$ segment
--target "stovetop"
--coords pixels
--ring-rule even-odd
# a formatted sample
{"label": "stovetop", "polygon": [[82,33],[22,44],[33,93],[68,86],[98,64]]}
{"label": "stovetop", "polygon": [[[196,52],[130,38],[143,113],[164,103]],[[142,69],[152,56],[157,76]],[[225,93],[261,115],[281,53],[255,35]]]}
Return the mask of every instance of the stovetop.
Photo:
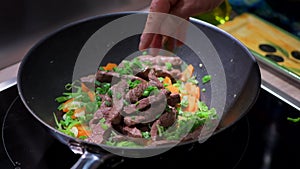
{"label": "stovetop", "polygon": [[[163,167],[172,168],[180,166],[205,168],[246,169],[273,169],[300,168],[298,163],[300,148],[300,139],[299,135],[300,123],[293,123],[285,119],[289,116],[294,117],[300,114],[294,109],[279,101],[263,90],[262,90],[256,103],[248,114],[231,127],[212,137],[202,144],[194,143],[182,146],[176,147],[162,154],[152,157],[139,159],[131,158],[123,158],[122,162],[115,165],[109,165],[100,166],[100,168],[152,168]],[[61,143],[49,134],[32,116],[26,109],[18,95],[16,84],[11,87],[1,92],[0,93],[0,121],[1,126],[0,167],[2,169],[10,168],[35,169],[70,168],[77,160],[81,156],[75,154],[65,145]]]}

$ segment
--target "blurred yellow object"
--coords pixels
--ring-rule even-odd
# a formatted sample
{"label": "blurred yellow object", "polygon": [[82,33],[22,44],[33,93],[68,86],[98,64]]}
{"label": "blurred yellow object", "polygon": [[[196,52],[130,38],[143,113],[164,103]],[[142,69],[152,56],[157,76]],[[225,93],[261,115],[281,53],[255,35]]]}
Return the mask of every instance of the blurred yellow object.
{"label": "blurred yellow object", "polygon": [[228,0],[225,0],[225,1],[213,10],[213,11],[206,13],[194,16],[194,18],[196,18],[210,23],[216,25],[223,24],[228,21],[230,20],[230,16],[232,9],[232,8]]}
{"label": "blurred yellow object", "polygon": [[238,16],[237,16],[230,21],[218,26],[220,28],[231,34],[239,40],[246,46],[250,49],[254,56],[260,60],[276,69],[285,71],[289,74],[296,74],[294,75],[300,81],[300,39],[290,33],[263,19],[253,14],[248,13],[244,13]]}

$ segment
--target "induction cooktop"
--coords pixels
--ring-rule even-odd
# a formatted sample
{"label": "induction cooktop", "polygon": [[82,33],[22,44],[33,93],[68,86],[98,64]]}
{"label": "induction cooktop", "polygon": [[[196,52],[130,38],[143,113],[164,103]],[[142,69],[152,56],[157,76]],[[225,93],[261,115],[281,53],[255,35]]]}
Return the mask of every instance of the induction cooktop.
{"label": "induction cooktop", "polygon": [[[299,135],[300,125],[286,120],[286,116],[296,116],[298,112],[277,100],[264,91],[262,91],[256,103],[247,115],[240,120],[235,124],[222,132],[212,137],[202,144],[198,142],[176,147],[162,154],[156,156],[145,158],[122,158],[114,163],[104,163],[100,168],[174,168],[180,166],[184,166],[188,168],[203,168],[250,169],[287,168],[299,168],[297,161],[300,150],[300,139]],[[74,154],[67,145],[62,144],[46,131],[32,115],[27,111],[18,94],[16,85],[13,85],[0,93],[1,140],[0,147],[0,168],[37,169],[49,169],[70,168],[80,157],[80,155]]]}

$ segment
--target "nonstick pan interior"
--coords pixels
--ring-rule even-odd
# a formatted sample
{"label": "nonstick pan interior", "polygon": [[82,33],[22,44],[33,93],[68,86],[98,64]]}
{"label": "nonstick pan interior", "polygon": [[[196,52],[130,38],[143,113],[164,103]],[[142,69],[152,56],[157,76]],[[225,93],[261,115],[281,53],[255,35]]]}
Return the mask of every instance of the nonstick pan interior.
{"label": "nonstick pan interior", "polygon": [[[34,117],[41,122],[43,126],[50,130],[59,140],[66,144],[70,144],[70,142],[82,143],[80,140],[74,139],[59,132],[55,128],[55,124],[53,116],[53,112],[57,110],[58,104],[54,99],[63,93],[65,84],[72,82],[74,65],[81,49],[89,38],[100,28],[111,21],[116,19],[134,13],[119,13],[91,18],[74,23],[63,28],[49,35],[39,42],[30,50],[21,63],[18,75],[18,89],[21,97],[26,106]],[[241,118],[251,107],[256,100],[260,87],[260,73],[255,59],[247,49],[238,41],[230,35],[211,25],[197,20],[191,22],[204,32],[210,40],[218,53],[226,75],[226,102],[222,119],[216,132],[218,132],[228,127]],[[127,56],[137,51],[139,42],[140,34],[129,37],[118,43],[106,54],[102,62],[103,65],[109,62],[119,63]],[[202,62],[190,48],[186,46],[182,46],[176,50],[176,55],[182,58],[185,62],[193,65],[195,69],[196,74],[207,74],[205,64],[201,69],[198,65]],[[211,98],[211,86],[208,84],[200,84],[200,88],[205,87],[207,92],[201,94],[201,99],[209,103]],[[87,68],[85,72],[81,76],[89,74],[94,74],[96,70]],[[95,151],[95,145],[83,142],[83,144],[92,147]],[[146,13],[141,13],[141,15],[146,15]]]}

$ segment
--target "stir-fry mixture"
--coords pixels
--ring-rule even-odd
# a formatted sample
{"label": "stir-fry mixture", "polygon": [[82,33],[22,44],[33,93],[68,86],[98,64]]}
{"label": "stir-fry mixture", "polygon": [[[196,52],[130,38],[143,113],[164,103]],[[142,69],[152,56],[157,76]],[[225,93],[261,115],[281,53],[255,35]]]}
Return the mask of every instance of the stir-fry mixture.
{"label": "stir-fry mixture", "polygon": [[[60,104],[58,108],[58,112],[54,113],[55,120],[58,130],[68,135],[98,144],[105,144],[113,146],[153,146],[171,143],[177,141],[185,141],[199,138],[198,137],[205,122],[213,122],[217,117],[216,109],[209,109],[207,105],[200,100],[201,92],[205,92],[205,89],[200,90],[197,79],[193,74],[194,70],[194,66],[184,64],[182,60],[178,57],[142,55],[130,61],[126,60],[122,61],[119,65],[112,63],[100,67],[96,74],[81,78],[81,79],[65,86],[67,91],[55,99]],[[203,75],[201,83],[208,83],[211,77],[208,75]]]}

